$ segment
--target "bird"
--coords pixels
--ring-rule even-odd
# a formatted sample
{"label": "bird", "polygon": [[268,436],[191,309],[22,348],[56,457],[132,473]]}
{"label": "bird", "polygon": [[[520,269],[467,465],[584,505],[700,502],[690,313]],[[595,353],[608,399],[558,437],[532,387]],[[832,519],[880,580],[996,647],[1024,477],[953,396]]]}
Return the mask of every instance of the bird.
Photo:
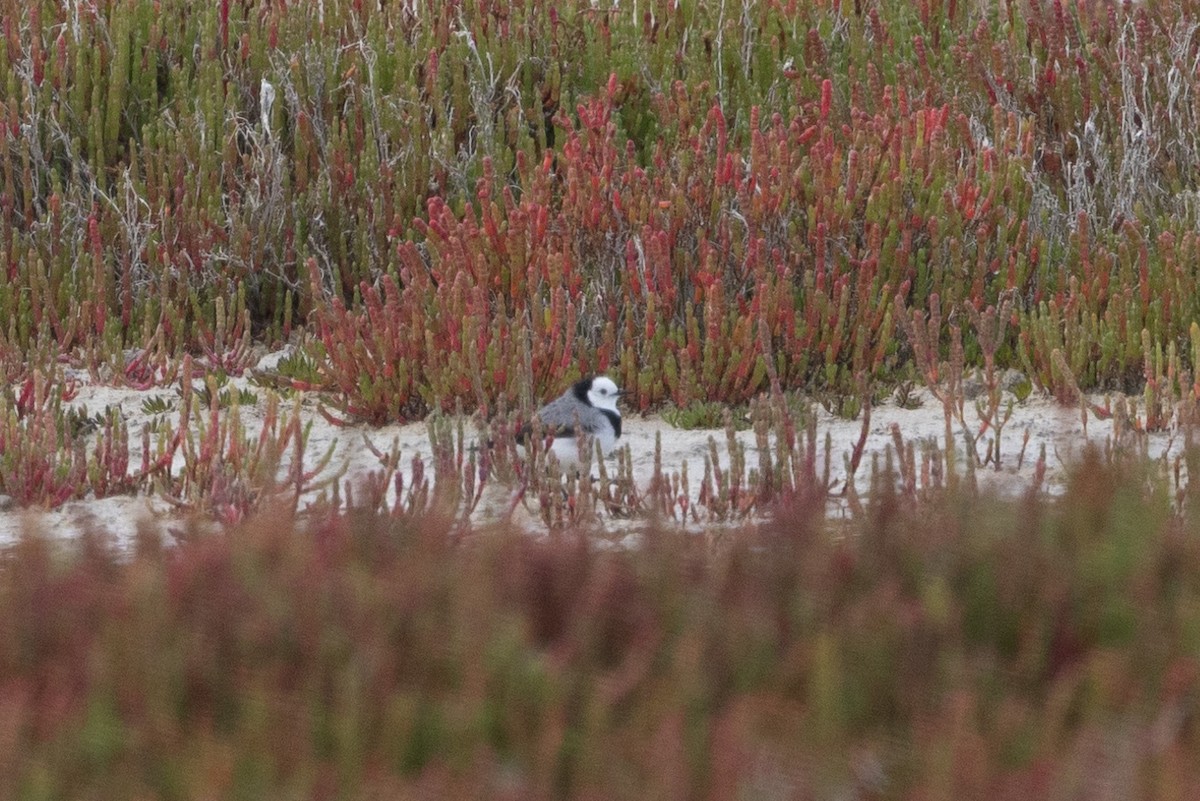
{"label": "bird", "polygon": [[[581,461],[581,446],[593,447],[593,440],[599,443],[604,458],[611,454],[621,436],[623,419],[617,404],[620,397],[626,393],[605,375],[580,379],[573,384],[557,398],[543,405],[534,415],[546,437],[551,439],[549,451],[554,453],[562,467],[567,468],[578,465]],[[517,444],[525,446],[533,431],[533,423],[527,423],[516,433]]]}

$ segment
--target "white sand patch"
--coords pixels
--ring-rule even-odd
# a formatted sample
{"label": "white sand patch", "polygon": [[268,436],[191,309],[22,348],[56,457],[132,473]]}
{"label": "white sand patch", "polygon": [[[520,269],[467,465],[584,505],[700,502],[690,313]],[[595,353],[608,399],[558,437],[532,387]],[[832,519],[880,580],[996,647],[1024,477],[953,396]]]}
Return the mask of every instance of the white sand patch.
{"label": "white sand patch", "polygon": [[[1113,422],[1088,415],[1086,438],[1080,410],[1035,395],[1016,405],[1003,431],[1000,466],[978,466],[975,477],[981,488],[1012,495],[1025,490],[1034,480],[1037,460],[1043,445],[1047,454],[1044,488],[1052,493],[1062,488],[1067,466],[1080,455],[1087,440],[1102,446],[1113,437]],[[366,443],[383,452],[400,451],[398,471],[405,487],[412,484],[414,459],[422,460],[426,476],[433,477],[432,449],[426,423],[384,426],[334,425],[317,411],[318,397],[280,400],[280,415],[287,415],[298,401],[303,421],[311,426],[305,457],[305,470],[310,470],[331,447],[334,455],[315,483],[325,487],[298,500],[301,511],[332,491],[330,480],[358,486],[369,473],[383,470],[380,461]],[[725,430],[676,430],[657,415],[626,417],[621,445],[629,450],[635,484],[645,492],[654,476],[656,438],[661,438],[661,464],[666,477],[679,476],[686,461],[690,501],[694,507],[714,439],[721,469],[729,469],[730,457]],[[73,502],[55,511],[0,509],[0,544],[13,541],[25,527],[35,525],[55,537],[72,537],[94,520],[120,541],[130,541],[141,520],[154,519],[171,527],[176,510],[163,499],[119,497]],[[945,448],[945,420],[942,404],[926,391],[915,394],[921,402],[916,409],[905,409],[890,400],[873,408],[863,456],[854,478],[860,493],[868,487],[872,463],[894,447],[893,426],[898,426],[904,440],[917,448]],[[143,407],[146,400],[157,395],[179,404],[175,386],[140,391],[81,382],[74,404],[94,414],[111,405],[120,408],[129,428],[131,470],[140,466],[142,430],[156,418],[178,425],[178,411],[149,415]],[[841,419],[817,408],[817,467],[824,469],[826,434],[830,442],[830,484],[835,510],[846,487],[846,460],[860,437],[863,421]],[[507,517],[532,529],[543,528],[534,499],[516,500],[517,487],[491,482],[470,520],[479,526]],[[249,389],[258,396],[257,403],[239,408],[247,434],[255,437],[263,425],[268,391],[242,377],[229,380],[228,387]],[[1180,440],[1164,433],[1149,435],[1146,444],[1151,457],[1171,456],[1182,448]],[[746,472],[756,469],[760,459],[753,430],[737,432],[736,439],[744,447]],[[605,520],[601,527],[621,533],[643,526],[645,521]],[[961,422],[956,421],[953,428],[960,475],[966,462]],[[977,435],[981,422],[973,403],[967,402],[964,418],[968,430]],[[287,353],[287,349],[265,355],[259,368],[270,369]],[[463,421],[467,441],[472,444],[478,437],[473,421]],[[975,445],[982,457],[994,432],[987,432]],[[610,475],[616,472],[616,456],[607,463]],[[389,488],[388,503],[395,503],[394,483]],[[182,468],[182,455],[176,454],[174,470]],[[1106,399],[1096,396],[1090,400],[1102,406]],[[288,469],[287,455],[281,469]]]}
{"label": "white sand patch", "polygon": [[50,511],[35,508],[15,509],[0,512],[0,545],[11,543],[26,533],[34,533],[57,540],[64,540],[77,537],[86,530],[107,535],[118,544],[127,545],[132,543],[140,525],[163,526],[168,524],[169,505],[154,497],[113,496],[104,498],[72,501]]}

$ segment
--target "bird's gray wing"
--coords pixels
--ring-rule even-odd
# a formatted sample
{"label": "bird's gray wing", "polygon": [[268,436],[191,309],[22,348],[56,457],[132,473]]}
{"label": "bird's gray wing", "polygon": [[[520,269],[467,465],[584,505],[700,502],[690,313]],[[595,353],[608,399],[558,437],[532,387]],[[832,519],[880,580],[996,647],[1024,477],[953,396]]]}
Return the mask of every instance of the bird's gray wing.
{"label": "bird's gray wing", "polygon": [[571,397],[561,396],[541,407],[535,414],[536,418],[540,420],[545,426],[550,427],[562,425],[573,425],[577,405]]}
{"label": "bird's gray wing", "polygon": [[[552,437],[556,438],[573,436],[575,432],[574,426],[568,425],[550,426],[542,425],[541,429],[543,437]],[[533,432],[533,423],[526,423],[519,428],[516,434],[516,442],[521,445],[525,445],[528,439]]]}
{"label": "bird's gray wing", "polygon": [[604,412],[591,406],[583,404],[569,396],[563,396],[540,408],[536,416],[547,429],[565,427],[572,433],[577,421],[581,430],[594,435],[602,430],[606,421]]}
{"label": "bird's gray wing", "polygon": [[[576,432],[576,419],[578,419],[580,429],[589,434],[598,433],[601,424],[594,414],[588,414],[594,410],[583,408],[571,397],[561,396],[540,408],[535,415],[541,426],[544,436],[563,437],[574,436]],[[517,431],[517,442],[523,445],[532,431],[532,423],[526,423]]]}

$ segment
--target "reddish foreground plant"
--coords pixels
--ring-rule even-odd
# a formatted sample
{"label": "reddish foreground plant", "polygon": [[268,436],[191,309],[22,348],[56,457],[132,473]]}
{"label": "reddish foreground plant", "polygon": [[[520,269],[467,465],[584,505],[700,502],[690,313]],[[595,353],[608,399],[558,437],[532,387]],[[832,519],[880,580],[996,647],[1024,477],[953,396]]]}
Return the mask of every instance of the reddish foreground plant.
{"label": "reddish foreground plant", "polygon": [[[793,497],[771,522],[709,534],[644,526],[637,546],[614,550],[569,528],[548,539],[501,529],[466,538],[451,517],[435,514],[396,517],[359,508],[302,522],[276,509],[225,532],[168,547],[149,529],[125,552],[91,532],[67,554],[34,536],[6,550],[0,568],[0,698],[5,699],[0,793],[14,797],[35,784],[53,797],[137,798],[172,794],[320,795],[332,785],[353,796],[397,796],[643,799],[651,795],[731,799],[770,788],[794,795],[1009,797],[1085,794],[1097,785],[1124,788],[1126,797],[1166,801],[1200,788],[1200,740],[1186,716],[1200,687],[1200,668],[1187,640],[1200,573],[1194,516],[1177,516],[1137,463],[1091,452],[1057,501],[1029,497],[1008,501],[948,490],[923,498],[884,476],[860,515],[827,519],[820,496]],[[1097,741],[1120,748],[1124,758],[1113,761]]]}

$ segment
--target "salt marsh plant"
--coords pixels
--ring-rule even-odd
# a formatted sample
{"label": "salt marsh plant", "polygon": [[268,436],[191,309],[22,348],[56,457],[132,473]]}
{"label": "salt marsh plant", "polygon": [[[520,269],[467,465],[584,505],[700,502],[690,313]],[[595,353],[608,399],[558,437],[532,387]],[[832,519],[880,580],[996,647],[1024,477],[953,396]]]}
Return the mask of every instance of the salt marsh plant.
{"label": "salt marsh plant", "polygon": [[140,471],[130,459],[129,434],[120,410],[110,408],[98,416],[88,416],[86,412],[68,405],[74,391],[70,384],[35,371],[17,390],[0,393],[0,492],[19,505],[54,508],[70,500],[133,493],[157,466],[148,453],[143,454]]}
{"label": "salt marsh plant", "polygon": [[[768,359],[784,387],[855,395],[856,376],[889,377],[907,368],[911,345],[897,328],[895,296],[911,308],[1013,305],[993,359],[1053,391],[1060,377],[1055,351],[1082,388],[1142,389],[1145,331],[1153,351],[1184,343],[1200,314],[1195,275],[1198,156],[1191,98],[1197,90],[1187,3],[1116,6],[1065,3],[949,4],[746,3],[737,15],[700,3],[655,7],[648,18],[630,8],[536,2],[514,9],[468,3],[446,18],[425,6],[195,4],[123,0],[95,5],[9,1],[0,57],[0,250],[7,255],[0,293],[0,353],[52,344],[119,382],[167,385],[185,352],[234,373],[248,366],[250,337],[282,342],[297,326],[319,331],[319,359],[347,414],[372,420],[407,419],[460,402],[483,407],[563,384],[577,370],[616,373],[638,407],[709,400],[742,404],[767,386]],[[960,323],[967,366],[982,366],[976,331]]]}
{"label": "salt marsh plant", "polygon": [[178,426],[165,425],[156,433],[161,448],[172,457],[168,468],[155,477],[154,490],[176,507],[210,516],[223,524],[237,523],[255,509],[268,506],[295,511],[303,495],[319,490],[323,483],[338,480],[338,474],[323,475],[333,456],[335,443],[309,464],[304,463],[311,423],[303,423],[298,405],[281,412],[279,397],[272,393],[267,395],[261,426],[256,434],[248,431],[241,417],[242,392],[227,392],[228,404],[224,403],[215,375],[206,376],[204,398],[192,387],[192,362],[185,358],[179,406]]}

